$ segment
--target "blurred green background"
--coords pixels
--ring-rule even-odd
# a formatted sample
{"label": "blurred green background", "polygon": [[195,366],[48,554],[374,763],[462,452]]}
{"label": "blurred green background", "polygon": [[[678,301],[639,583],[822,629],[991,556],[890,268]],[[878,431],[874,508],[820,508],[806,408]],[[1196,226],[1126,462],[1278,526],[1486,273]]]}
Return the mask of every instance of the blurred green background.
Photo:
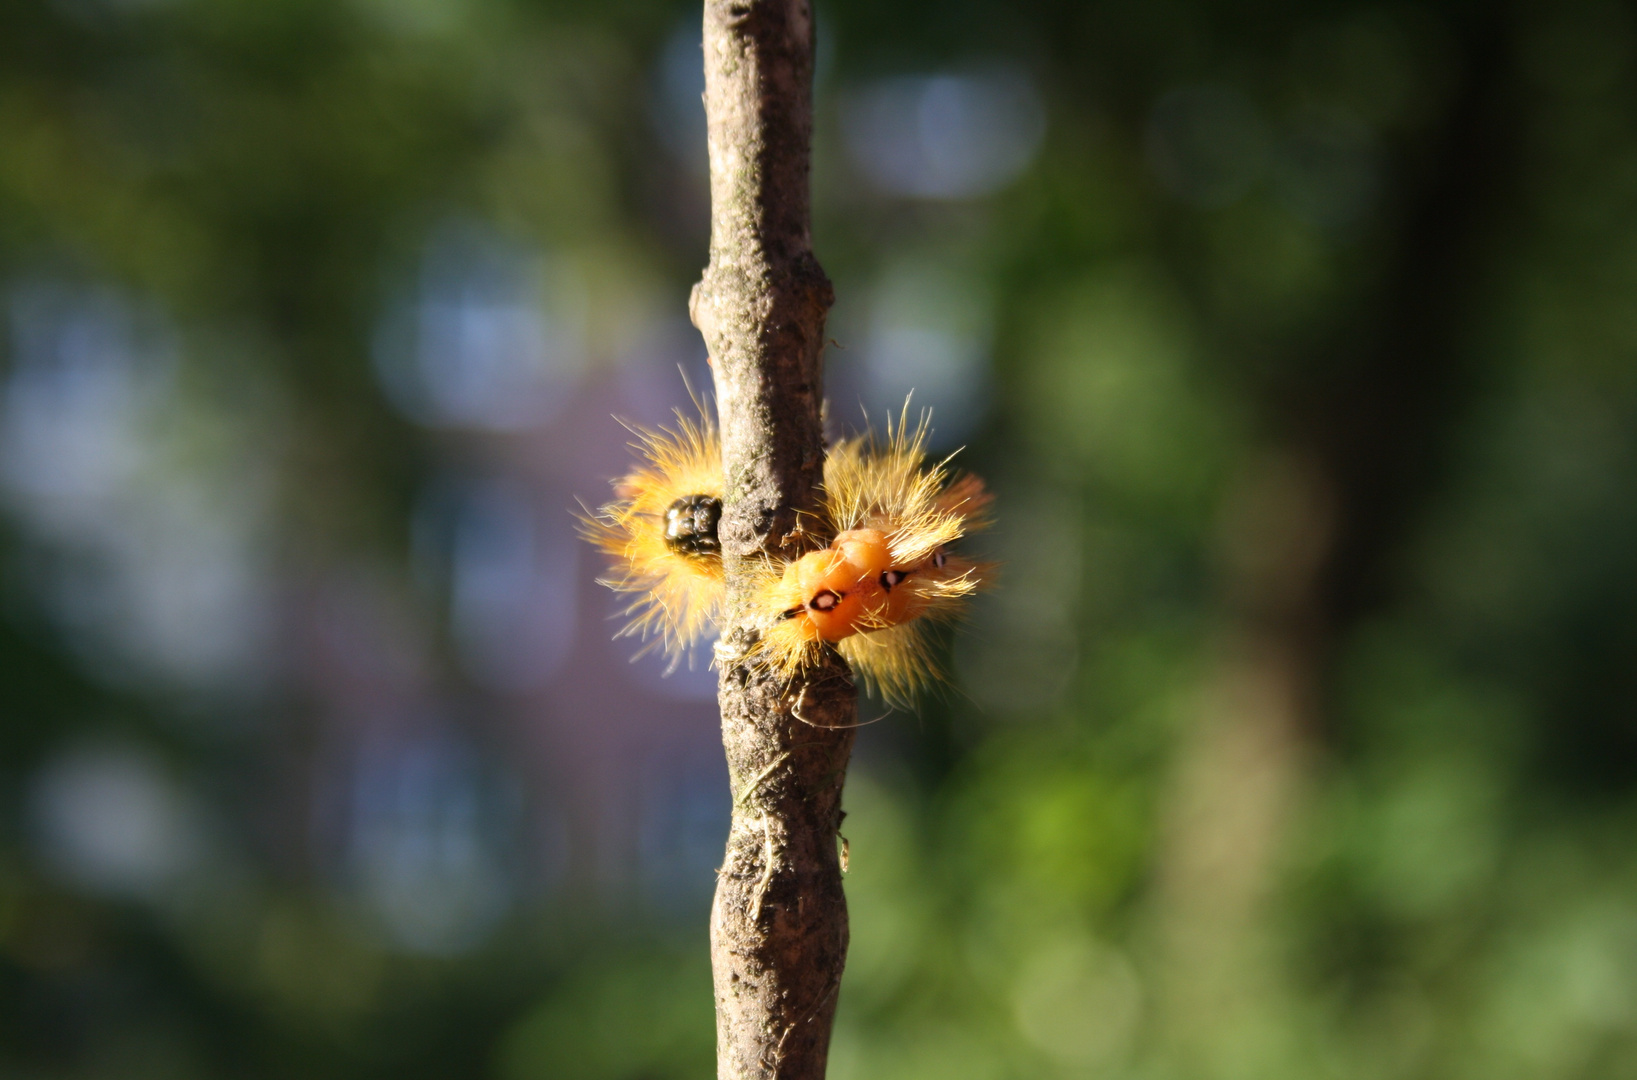
{"label": "blurred green background", "polygon": [[[854,937],[832,1055],[833,1078],[1588,1078],[1637,1074],[1637,16],[1608,3],[1055,2],[821,3],[814,245],[837,286],[827,378],[837,433],[914,398],[997,493],[1002,581],[950,643],[951,690],[915,716],[869,704],[847,796]],[[621,418],[656,423],[708,377],[684,301],[703,264],[708,223],[696,7],[657,0],[6,0],[0,11],[0,1078],[707,1078],[714,1067],[705,917],[729,808],[708,673],[630,657],[569,516],[629,460]]]}

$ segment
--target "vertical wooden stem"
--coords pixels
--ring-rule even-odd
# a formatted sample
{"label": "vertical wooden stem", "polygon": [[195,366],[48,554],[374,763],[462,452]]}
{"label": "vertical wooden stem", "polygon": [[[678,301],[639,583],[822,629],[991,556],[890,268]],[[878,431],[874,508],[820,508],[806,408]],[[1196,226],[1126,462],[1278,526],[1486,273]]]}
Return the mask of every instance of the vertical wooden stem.
{"label": "vertical wooden stem", "polygon": [[719,1078],[818,1080],[822,1078],[849,934],[836,845],[842,788],[853,739],[856,695],[845,664],[834,655],[789,686],[747,661],[760,624],[749,602],[749,570],[763,558],[797,555],[798,520],[810,526],[822,473],[822,344],[832,288],[811,251],[809,187],[813,21],[808,0],[706,0],[703,35],[712,201],[711,258],[689,306],[712,356],[727,482],[720,533],[727,576],[727,610],[717,654],[723,735],[733,791],[732,825],[712,911],[711,940],[717,1009]]}

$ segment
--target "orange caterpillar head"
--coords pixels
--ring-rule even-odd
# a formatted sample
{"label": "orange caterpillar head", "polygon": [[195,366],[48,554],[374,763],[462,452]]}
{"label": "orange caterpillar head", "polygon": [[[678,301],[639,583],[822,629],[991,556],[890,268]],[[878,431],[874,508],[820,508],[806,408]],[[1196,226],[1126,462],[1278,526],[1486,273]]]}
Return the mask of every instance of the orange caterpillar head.
{"label": "orange caterpillar head", "polygon": [[[858,601],[857,614],[851,620],[852,632],[866,632],[904,623],[924,613],[937,597],[927,586],[929,569],[935,564],[941,569],[946,563],[942,548],[918,564],[907,563],[895,557],[889,536],[878,528],[849,529],[838,534],[830,549],[841,553],[847,565],[858,572],[859,580],[854,593]],[[826,640],[840,640],[844,634]]]}
{"label": "orange caterpillar head", "polygon": [[816,658],[826,642],[834,643],[864,631],[885,626],[882,613],[887,595],[878,583],[890,560],[884,535],[876,530],[857,530],[839,534],[830,546],[787,563],[776,578],[772,567],[758,590],[757,607],[774,615],[775,622],[764,631],[759,648],[766,662],[787,677]]}
{"label": "orange caterpillar head", "polygon": [[786,610],[786,617],[808,619],[818,639],[835,642],[856,633],[884,626],[889,596],[882,583],[891,577],[890,556],[885,536],[877,530],[853,530],[839,534],[827,549],[809,553],[788,566],[781,583],[788,591],[787,596],[800,598],[800,603]]}
{"label": "orange caterpillar head", "polygon": [[610,573],[599,582],[633,598],[623,613],[630,617],[619,636],[638,636],[665,650],[675,663],[695,642],[713,629],[720,610],[724,585],[717,530],[723,487],[720,446],[715,428],[701,405],[701,418],[696,422],[678,412],[676,429],[637,430],[642,464],[613,484],[616,500],[581,518],[582,534],[610,557]]}

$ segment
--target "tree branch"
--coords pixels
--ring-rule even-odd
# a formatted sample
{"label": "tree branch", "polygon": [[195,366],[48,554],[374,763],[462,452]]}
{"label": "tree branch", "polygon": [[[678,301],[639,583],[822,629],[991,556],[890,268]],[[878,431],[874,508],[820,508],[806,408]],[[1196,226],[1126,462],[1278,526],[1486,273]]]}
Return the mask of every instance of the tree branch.
{"label": "tree branch", "polygon": [[713,358],[726,481],[720,536],[727,579],[727,605],[717,656],[724,744],[733,788],[732,825],[712,911],[711,938],[717,1010],[719,1078],[821,1080],[849,934],[836,844],[842,787],[853,740],[856,694],[846,666],[835,654],[788,686],[746,659],[758,636],[758,614],[750,605],[750,573],[764,557],[799,555],[803,527],[812,530],[823,463],[821,354],[832,289],[810,249],[809,196],[813,22],[808,0],[705,0],[704,45],[712,202],[710,260],[689,307]]}

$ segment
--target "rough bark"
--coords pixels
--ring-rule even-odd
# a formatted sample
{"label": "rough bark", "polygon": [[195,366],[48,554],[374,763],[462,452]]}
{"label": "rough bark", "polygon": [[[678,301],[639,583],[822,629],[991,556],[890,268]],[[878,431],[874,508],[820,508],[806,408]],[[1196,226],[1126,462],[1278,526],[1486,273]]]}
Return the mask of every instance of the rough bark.
{"label": "rough bark", "polygon": [[813,20],[807,0],[706,0],[704,46],[712,203],[710,260],[689,307],[712,356],[727,485],[720,534],[727,577],[727,608],[717,656],[722,727],[733,795],[732,825],[712,911],[711,939],[718,1026],[718,1077],[794,1080],[822,1078],[849,933],[837,848],[842,787],[853,738],[855,692],[845,664],[835,656],[789,685],[757,667],[749,656],[761,626],[748,598],[750,569],[767,556],[795,555],[810,541],[816,491],[822,478],[822,344],[832,289],[809,247],[809,180]]}

